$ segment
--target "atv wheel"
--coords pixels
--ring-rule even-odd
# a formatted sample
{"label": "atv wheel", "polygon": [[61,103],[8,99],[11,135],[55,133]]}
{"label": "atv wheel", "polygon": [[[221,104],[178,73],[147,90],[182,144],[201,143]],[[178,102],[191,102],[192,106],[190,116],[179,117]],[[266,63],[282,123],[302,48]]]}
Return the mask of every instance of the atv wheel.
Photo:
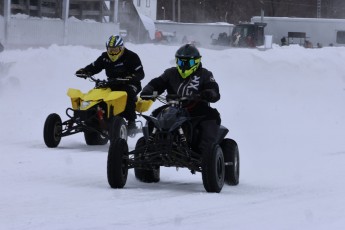
{"label": "atv wheel", "polygon": [[107,144],[108,140],[108,138],[96,132],[88,131],[84,131],[84,135],[85,141],[87,145],[103,145]]}
{"label": "atv wheel", "polygon": [[114,116],[111,121],[110,124],[109,133],[110,137],[110,141],[114,140],[118,138],[125,139],[127,142],[128,134],[126,123],[124,119],[122,117],[118,116]]}
{"label": "atv wheel", "polygon": [[227,138],[222,141],[220,145],[223,151],[225,163],[225,182],[230,185],[238,185],[239,183],[240,166],[239,151],[237,143],[233,140]]}
{"label": "atv wheel", "polygon": [[58,114],[52,113],[46,119],[44,126],[44,141],[47,147],[52,148],[54,148],[58,146],[61,140],[62,126],[62,122],[60,117]]}
{"label": "atv wheel", "polygon": [[218,193],[221,191],[224,184],[225,170],[224,162],[224,158],[222,150],[219,145],[215,145],[213,149],[213,151],[203,155],[202,172],[202,178],[204,187],[207,192],[214,192]]}
{"label": "atv wheel", "polygon": [[[160,181],[160,168],[158,165],[158,168],[152,169],[146,169],[134,168],[135,176],[139,181],[147,183],[156,183]],[[135,150],[137,150],[144,147],[146,143],[145,137],[140,137],[142,138],[139,138],[136,145]],[[139,154],[135,152],[135,158],[137,158]]]}
{"label": "atv wheel", "polygon": [[127,143],[124,139],[118,138],[111,142],[110,145],[108,153],[107,168],[107,176],[108,182],[112,189],[113,188],[123,188],[125,185],[127,180],[128,172],[128,147]]}

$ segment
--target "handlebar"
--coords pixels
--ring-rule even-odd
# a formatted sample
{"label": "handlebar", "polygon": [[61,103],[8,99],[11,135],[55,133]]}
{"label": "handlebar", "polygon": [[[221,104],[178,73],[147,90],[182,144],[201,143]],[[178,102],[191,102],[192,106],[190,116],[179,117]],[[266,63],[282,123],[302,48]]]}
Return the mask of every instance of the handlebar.
{"label": "handlebar", "polygon": [[98,79],[92,76],[93,75],[83,74],[76,74],[76,76],[82,77],[86,79],[88,79],[93,82],[95,82],[95,88],[101,88],[108,87],[110,82],[120,82],[124,83],[129,81],[129,79],[124,79],[120,78],[105,80]]}
{"label": "handlebar", "polygon": [[112,79],[106,80],[101,80],[96,78],[91,75],[85,74],[76,74],[76,76],[88,78],[92,81],[95,82],[101,82],[99,81],[110,82],[115,81],[124,82],[129,81],[129,79],[119,78]]}
{"label": "handlebar", "polygon": [[158,92],[156,91],[154,91],[152,95],[141,95],[141,98],[150,100],[151,99],[155,99],[159,97],[163,98],[162,99],[166,98],[162,95],[158,95]]}
{"label": "handlebar", "polygon": [[159,96],[157,91],[154,91],[152,95],[142,95],[141,98],[149,100],[156,100],[156,99],[165,104],[178,105],[187,102],[194,101],[198,101],[202,100],[201,96],[198,94],[196,94],[188,96],[184,96],[182,97],[176,94],[160,95]]}

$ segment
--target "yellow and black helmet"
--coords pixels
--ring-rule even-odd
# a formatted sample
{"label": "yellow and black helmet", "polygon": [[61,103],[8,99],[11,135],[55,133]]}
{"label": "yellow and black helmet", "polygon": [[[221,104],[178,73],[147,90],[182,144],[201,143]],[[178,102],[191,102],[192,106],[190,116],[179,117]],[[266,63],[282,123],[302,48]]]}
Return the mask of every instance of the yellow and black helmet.
{"label": "yellow and black helmet", "polygon": [[108,41],[106,43],[107,53],[111,61],[115,62],[123,53],[124,51],[124,43],[122,38],[118,35],[114,35],[110,36]]}

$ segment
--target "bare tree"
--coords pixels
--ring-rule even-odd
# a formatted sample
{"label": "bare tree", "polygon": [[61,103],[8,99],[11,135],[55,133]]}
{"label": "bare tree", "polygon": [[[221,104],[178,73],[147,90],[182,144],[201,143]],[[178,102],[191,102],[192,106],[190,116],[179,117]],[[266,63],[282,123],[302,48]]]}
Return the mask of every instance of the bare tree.
{"label": "bare tree", "polygon": [[[235,24],[241,21],[250,21],[251,17],[261,15],[261,9],[263,9],[265,16],[288,17],[308,17],[312,18],[316,17],[317,11],[317,0],[236,0],[180,0],[181,4],[181,22],[217,22],[221,21]],[[345,0],[322,0],[321,16],[325,18],[345,18]],[[177,8],[177,0],[158,0],[158,19],[163,19],[161,7],[164,6],[166,19],[172,20],[172,2],[176,2],[176,10]]]}

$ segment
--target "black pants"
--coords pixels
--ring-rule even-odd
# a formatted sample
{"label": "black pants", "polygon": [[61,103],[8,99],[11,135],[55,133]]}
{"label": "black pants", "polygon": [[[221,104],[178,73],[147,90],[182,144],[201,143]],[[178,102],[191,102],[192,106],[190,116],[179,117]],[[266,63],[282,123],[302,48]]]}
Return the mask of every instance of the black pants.
{"label": "black pants", "polygon": [[221,120],[220,115],[217,109],[211,107],[206,103],[200,103],[195,106],[189,109],[188,109],[191,116],[194,117],[198,116],[202,116],[204,117],[200,120],[205,121],[212,120],[216,121],[216,124],[219,125],[221,124]]}
{"label": "black pants", "polygon": [[212,152],[215,144],[216,144],[220,126],[221,120],[219,112],[214,108],[212,108],[205,103],[200,103],[194,107],[189,110],[190,115],[193,117],[199,116],[203,116],[197,124],[195,128],[197,128],[200,132],[198,145],[196,149],[200,154],[205,155]]}
{"label": "black pants", "polygon": [[123,117],[129,121],[133,121],[137,118],[135,108],[136,110],[136,106],[137,96],[141,89],[141,88],[136,86],[124,84],[120,85],[117,85],[111,86],[111,90],[114,91],[123,91],[127,92],[127,103],[124,112],[118,115]]}

